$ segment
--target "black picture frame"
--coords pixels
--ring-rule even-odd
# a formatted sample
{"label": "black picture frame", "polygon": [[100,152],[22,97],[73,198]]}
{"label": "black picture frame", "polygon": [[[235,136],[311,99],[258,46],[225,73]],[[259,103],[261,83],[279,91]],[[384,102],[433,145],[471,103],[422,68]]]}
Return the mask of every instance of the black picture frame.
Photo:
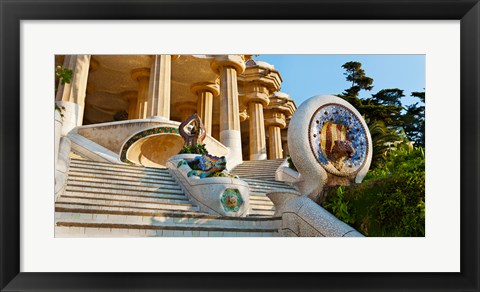
{"label": "black picture frame", "polygon": [[[191,291],[357,291],[480,291],[479,276],[479,157],[480,41],[480,5],[478,0],[429,0],[411,1],[389,0],[327,1],[315,0],[307,1],[279,0],[275,1],[261,0],[254,1],[244,0],[221,1],[217,0],[161,0],[148,0],[140,1],[126,0],[114,1],[0,0],[1,25],[0,136],[1,222],[0,227],[1,255],[0,289],[6,291]],[[20,273],[20,150],[22,143],[20,136],[20,20],[44,20],[48,19],[90,20],[145,19],[264,19],[268,20],[319,19],[444,20],[461,20],[461,233],[461,272],[457,273],[120,273]]]}

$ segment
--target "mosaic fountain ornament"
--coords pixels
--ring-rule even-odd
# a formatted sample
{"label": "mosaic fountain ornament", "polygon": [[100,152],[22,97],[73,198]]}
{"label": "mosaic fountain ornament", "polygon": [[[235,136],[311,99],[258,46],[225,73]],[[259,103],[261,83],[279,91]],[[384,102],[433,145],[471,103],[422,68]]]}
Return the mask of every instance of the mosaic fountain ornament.
{"label": "mosaic fountain ornament", "polygon": [[361,182],[369,169],[372,157],[372,146],[371,137],[367,126],[360,114],[353,106],[343,99],[333,95],[319,95],[311,98],[304,102],[297,110],[291,120],[288,131],[288,145],[291,157],[300,174],[300,178],[295,184],[299,191],[316,201],[321,201],[324,187],[338,185],[348,185]]}

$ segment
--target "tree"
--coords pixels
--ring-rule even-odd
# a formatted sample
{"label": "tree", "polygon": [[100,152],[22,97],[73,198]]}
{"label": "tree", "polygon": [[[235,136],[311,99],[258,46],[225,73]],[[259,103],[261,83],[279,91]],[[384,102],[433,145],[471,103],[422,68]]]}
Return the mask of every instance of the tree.
{"label": "tree", "polygon": [[371,98],[366,99],[361,108],[368,123],[372,123],[376,121],[382,121],[387,128],[392,129],[398,132],[400,130],[399,127],[403,125],[402,112],[401,98],[404,97],[403,90],[396,88],[392,89],[382,89],[377,94],[373,94]]}
{"label": "tree", "polygon": [[414,104],[410,105],[405,108],[406,113],[402,116],[403,124],[403,128],[405,132],[410,141],[414,141],[416,145],[424,147],[425,143],[425,105],[424,107],[425,99],[425,92],[412,92],[410,96],[419,98],[423,105],[419,105],[418,102]]}
{"label": "tree", "polygon": [[403,94],[403,90],[396,88],[392,88],[394,89],[383,89],[381,90],[377,93],[372,95],[373,100],[375,100],[377,104],[386,105],[392,105],[401,107],[401,100],[405,95]]}
{"label": "tree", "polygon": [[352,98],[358,98],[358,93],[359,95],[360,90],[367,90],[369,91],[373,89],[373,79],[365,75],[365,71],[361,67],[362,63],[358,62],[351,61],[344,64],[341,66],[347,71],[343,74],[346,75],[346,80],[351,82],[351,87],[347,89],[343,92],[343,95]]}

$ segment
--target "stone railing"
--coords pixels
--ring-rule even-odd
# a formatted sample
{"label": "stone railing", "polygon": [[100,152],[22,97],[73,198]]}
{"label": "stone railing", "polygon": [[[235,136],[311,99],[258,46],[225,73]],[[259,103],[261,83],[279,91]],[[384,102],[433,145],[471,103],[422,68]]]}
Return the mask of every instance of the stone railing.
{"label": "stone railing", "polygon": [[343,222],[313,201],[305,196],[299,196],[299,194],[283,192],[271,192],[266,195],[274,202],[276,209],[275,216],[282,216],[282,235],[286,237],[363,237],[363,235],[350,226]]}

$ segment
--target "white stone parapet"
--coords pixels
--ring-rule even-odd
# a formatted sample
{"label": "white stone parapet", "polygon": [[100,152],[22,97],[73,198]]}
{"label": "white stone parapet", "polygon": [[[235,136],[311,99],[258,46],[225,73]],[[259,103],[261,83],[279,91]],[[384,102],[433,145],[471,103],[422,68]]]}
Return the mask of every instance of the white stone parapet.
{"label": "white stone parapet", "polygon": [[306,196],[302,196],[294,198],[291,195],[290,200],[287,199],[281,207],[282,215],[282,232],[283,236],[292,237],[363,237],[363,235],[347,224],[340,220]]}
{"label": "white stone parapet", "polygon": [[69,156],[71,149],[71,141],[67,137],[63,137],[60,139],[59,148],[58,159],[55,166],[55,202],[65,192],[65,188],[67,180],[70,163],[70,156]]}
{"label": "white stone parapet", "polygon": [[[188,172],[192,170],[188,165],[178,165],[181,160],[193,160],[199,154],[182,154],[172,157],[167,163],[167,167],[184,191],[187,196],[200,207],[200,210],[209,214],[233,217],[246,217],[250,206],[249,193],[249,185],[245,181],[229,177],[211,177],[201,178],[194,176],[187,177]],[[226,190],[237,190],[243,201],[237,211],[227,211],[221,201]]]}
{"label": "white stone parapet", "polygon": [[77,133],[77,129],[73,129],[75,130],[70,131],[67,137],[71,140],[72,144],[72,149],[84,156],[93,161],[115,163],[122,164],[117,154],[102,146],[82,136]]}
{"label": "white stone parapet", "polygon": [[300,179],[300,173],[290,168],[287,159],[285,159],[285,160],[277,169],[275,173],[275,180],[278,181],[282,181],[287,183],[291,185],[295,185],[293,184]]}

